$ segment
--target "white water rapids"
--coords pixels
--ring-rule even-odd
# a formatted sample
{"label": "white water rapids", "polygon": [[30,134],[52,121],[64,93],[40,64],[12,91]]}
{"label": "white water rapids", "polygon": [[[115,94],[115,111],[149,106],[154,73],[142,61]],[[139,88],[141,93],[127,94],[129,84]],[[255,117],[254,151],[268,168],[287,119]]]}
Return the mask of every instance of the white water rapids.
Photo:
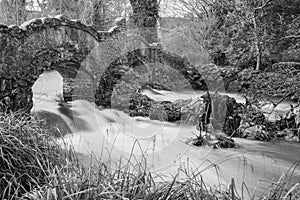
{"label": "white water rapids", "polygon": [[[201,173],[205,182],[213,186],[223,184],[227,187],[233,177],[235,181],[240,195],[244,181],[252,195],[257,188],[256,194],[259,195],[265,190],[263,187],[278,179],[283,173],[287,172],[294,163],[300,160],[300,147],[298,143],[282,141],[266,142],[253,141],[235,138],[235,140],[241,147],[237,149],[213,149],[210,147],[194,147],[186,144],[186,141],[194,136],[192,132],[197,132],[195,127],[177,123],[177,124],[155,121],[146,118],[138,117],[132,118],[120,111],[106,109],[100,110],[91,103],[83,100],[74,101],[67,104],[58,104],[62,94],[62,79],[58,72],[49,72],[42,75],[33,87],[34,97],[34,106],[31,112],[47,112],[56,114],[62,118],[68,125],[73,133],[64,136],[61,140],[73,145],[82,163],[88,166],[91,154],[103,161],[110,159],[118,161],[122,155],[124,160],[133,155],[132,162],[140,162],[142,152],[147,161],[147,167],[155,174],[159,175],[164,174],[164,179],[170,178],[177,173],[179,168],[188,167],[191,171],[196,170]],[[168,100],[172,101],[179,98],[194,98],[198,97],[200,93],[188,92],[175,92],[144,90],[143,93],[156,100]],[[72,118],[61,112],[61,107],[72,112]],[[298,166],[295,171],[294,175],[299,177],[295,180],[300,181],[300,169]],[[238,101],[243,101],[241,97],[235,96]],[[185,178],[182,174],[178,178]],[[250,198],[246,194],[245,199]],[[159,180],[159,176],[155,180]]]}

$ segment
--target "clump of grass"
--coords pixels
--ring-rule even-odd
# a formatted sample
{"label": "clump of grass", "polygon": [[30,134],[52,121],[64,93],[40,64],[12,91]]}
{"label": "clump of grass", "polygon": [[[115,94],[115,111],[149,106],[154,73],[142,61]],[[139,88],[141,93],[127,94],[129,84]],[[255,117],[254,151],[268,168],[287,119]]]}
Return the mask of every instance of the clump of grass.
{"label": "clump of grass", "polygon": [[296,162],[289,170],[289,171],[285,173],[276,181],[269,183],[269,187],[267,188],[263,194],[263,197],[260,199],[267,200],[296,200],[300,199],[300,181],[299,183],[300,178],[299,175],[297,176],[294,175],[295,171],[299,166],[300,162]]}
{"label": "clump of grass", "polygon": [[45,186],[36,189],[27,194],[26,193],[26,198],[31,200],[40,199],[54,200],[59,199],[73,199],[71,200],[80,199],[145,199],[145,197],[152,187],[153,181],[150,174],[137,168],[130,170],[129,168],[120,166],[116,169],[111,168],[109,163],[98,163],[89,168],[69,167],[71,166],[59,169],[51,176],[51,180],[49,184]]}
{"label": "clump of grass", "polygon": [[38,122],[32,117],[23,112],[19,112],[4,114],[0,114],[0,199],[12,199],[18,197],[27,192],[39,186],[44,185],[49,183],[49,175],[58,168],[64,166],[67,162],[67,160],[72,159],[72,154],[63,151],[57,143],[55,143],[47,130],[40,127]]}
{"label": "clump of grass", "polygon": [[[188,177],[182,180],[178,179],[177,175],[170,181],[155,182],[153,175],[149,172],[140,164],[134,166],[129,162],[125,165],[120,164],[103,163],[99,163],[90,168],[72,168],[72,170],[67,170],[61,169],[51,177],[51,182],[48,186],[41,187],[27,194],[25,198],[30,200],[43,199],[49,200],[66,199],[76,200],[83,199],[113,199],[136,200],[140,199],[147,200],[168,200],[172,199],[189,200],[196,200],[201,199],[205,200],[232,199],[238,200],[239,198],[228,190],[225,191],[215,190],[207,186],[200,176],[196,177]],[[118,168],[111,167],[113,166]]]}

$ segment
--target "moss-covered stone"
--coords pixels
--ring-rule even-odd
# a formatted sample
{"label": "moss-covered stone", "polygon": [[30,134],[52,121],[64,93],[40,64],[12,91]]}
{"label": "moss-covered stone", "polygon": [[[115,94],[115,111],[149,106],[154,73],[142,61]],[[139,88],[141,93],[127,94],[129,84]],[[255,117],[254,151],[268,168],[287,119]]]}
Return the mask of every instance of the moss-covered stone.
{"label": "moss-covered stone", "polygon": [[91,27],[85,25],[78,21],[70,20],[61,15],[56,17],[36,19],[27,22],[20,26],[10,26],[0,25],[0,80],[1,84],[0,97],[1,104],[5,106],[8,110],[15,110],[24,109],[29,111],[32,106],[32,94],[31,87],[37,79],[40,74],[47,70],[56,70],[61,73],[64,78],[72,78],[76,77],[81,63],[98,42],[104,40],[110,34],[100,33]]}

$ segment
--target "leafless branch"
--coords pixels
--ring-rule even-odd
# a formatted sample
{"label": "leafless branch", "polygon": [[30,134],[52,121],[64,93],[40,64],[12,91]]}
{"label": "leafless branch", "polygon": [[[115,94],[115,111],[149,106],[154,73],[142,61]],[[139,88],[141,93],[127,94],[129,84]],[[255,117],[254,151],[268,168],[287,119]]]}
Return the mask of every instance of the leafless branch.
{"label": "leafless branch", "polygon": [[264,9],[264,8],[270,4],[272,1],[273,3],[273,0],[269,0],[265,2],[262,6],[255,8],[255,11]]}
{"label": "leafless branch", "polygon": [[291,39],[300,39],[300,35],[288,35],[290,36],[286,36],[280,39],[280,40]]}

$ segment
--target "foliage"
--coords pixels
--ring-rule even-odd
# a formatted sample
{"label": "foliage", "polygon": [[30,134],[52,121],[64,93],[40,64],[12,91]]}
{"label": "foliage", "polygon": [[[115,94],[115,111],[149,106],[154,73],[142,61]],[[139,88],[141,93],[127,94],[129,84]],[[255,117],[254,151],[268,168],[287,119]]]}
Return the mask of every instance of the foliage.
{"label": "foliage", "polygon": [[[293,0],[286,1],[282,0],[268,0],[270,1],[248,0],[235,1],[229,0],[215,1],[197,0],[191,1],[181,0],[187,11],[190,15],[185,16],[189,18],[200,25],[198,33],[194,31],[194,38],[200,38],[206,44],[205,46],[209,52],[212,59],[217,65],[225,65],[229,64],[241,68],[254,68],[261,69],[277,62],[286,61],[299,61],[299,44],[299,16],[300,12],[299,5],[299,1]],[[259,58],[259,68],[256,66]],[[200,5],[206,5],[205,9]],[[205,29],[200,27],[204,25]],[[194,8],[191,6],[195,4]]]}
{"label": "foliage", "polygon": [[151,28],[155,28],[157,24],[157,19],[159,18],[158,14],[159,8],[159,4],[157,0],[130,0],[130,3],[132,7],[133,12],[132,16],[134,21],[134,24],[138,27],[143,28],[141,27]]}
{"label": "foliage", "polygon": [[299,184],[299,183],[296,184],[292,183],[292,180],[290,174],[291,173],[298,167],[299,163],[298,162],[290,168],[288,172],[284,174],[276,181],[272,182],[264,193],[263,196],[265,197],[261,199],[264,199],[268,200],[275,199],[297,199],[300,197]]}
{"label": "foliage", "polygon": [[1,114],[0,119],[0,147],[1,151],[0,162],[0,199],[9,199],[15,197],[19,197],[26,192],[40,186],[46,185],[50,180],[50,176],[58,169],[64,166],[68,162],[72,161],[72,154],[67,154],[67,152],[62,151],[61,147],[52,139],[51,133],[39,126],[39,123],[30,116],[22,112],[17,113]]}
{"label": "foliage", "polygon": [[[265,131],[269,132],[271,137],[283,137],[288,133],[281,132],[285,129],[292,131],[294,135],[297,135],[299,125],[297,119],[290,116],[297,116],[297,108],[299,104],[300,95],[299,91],[300,81],[300,63],[294,62],[280,62],[268,67],[261,71],[255,71],[247,69],[240,72],[239,80],[243,88],[242,93],[246,100],[246,109],[244,111],[246,115],[244,115],[244,121],[250,124],[262,125]],[[290,104],[290,110],[284,114],[276,115],[275,122],[270,121],[265,117],[274,115],[274,110],[282,103],[285,101],[290,101],[293,100],[295,105]],[[265,110],[266,106],[272,109],[268,111]],[[277,117],[281,117],[278,121]]]}
{"label": "foliage", "polygon": [[300,64],[293,62],[283,62],[275,64],[271,67],[266,68],[265,70],[261,72],[245,70],[240,79],[244,86],[244,93],[249,97],[257,101],[260,100],[271,101],[272,105],[276,106],[284,100],[289,99],[299,100],[300,96],[299,90],[300,80]]}
{"label": "foliage", "polygon": [[[123,11],[129,10],[127,0],[60,0],[47,0],[49,1],[41,0],[20,0],[2,0],[0,3],[0,23],[10,25],[14,24],[19,25],[25,22],[34,18],[49,16],[54,16],[62,14],[72,19],[80,19],[83,23],[88,24],[92,24],[99,30],[106,30],[111,27],[111,21],[115,18],[121,16]],[[110,24],[109,26],[106,25]]]}
{"label": "foliage", "polygon": [[[182,22],[178,22],[178,24],[174,27],[171,26],[170,28],[166,25],[167,28],[161,28],[161,36],[160,40],[164,49],[181,56],[186,59],[192,64],[196,66],[201,66],[212,62],[211,61],[209,55],[207,51],[204,47],[204,40],[201,38],[205,37],[199,33],[201,32],[200,24],[186,20],[186,21]],[[165,19],[165,24],[172,24],[172,19]],[[174,22],[173,23],[177,23],[175,19]]]}

